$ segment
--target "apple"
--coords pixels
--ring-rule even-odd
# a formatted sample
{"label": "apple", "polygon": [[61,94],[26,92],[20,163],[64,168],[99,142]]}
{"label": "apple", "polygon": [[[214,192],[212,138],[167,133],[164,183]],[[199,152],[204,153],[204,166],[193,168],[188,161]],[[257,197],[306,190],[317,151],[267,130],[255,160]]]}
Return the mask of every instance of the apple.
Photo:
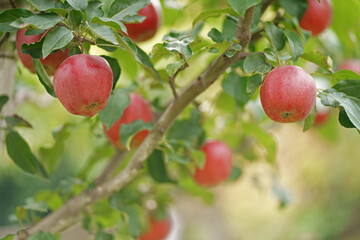
{"label": "apple", "polygon": [[[18,55],[20,59],[23,64],[30,72],[35,73],[35,67],[33,62],[33,58],[28,54],[26,54],[22,53],[20,49],[23,44],[30,44],[38,41],[42,38],[43,34],[44,33],[37,35],[25,35],[25,33],[27,29],[21,29],[17,31],[16,38],[16,47]],[[55,53],[51,54],[44,59],[42,57],[40,60],[48,74],[50,75],[54,75],[56,70],[59,66],[65,59],[69,57],[69,49],[67,48],[64,52],[61,50],[59,50]]]}
{"label": "apple", "polygon": [[339,69],[340,70],[351,70],[355,72],[360,75],[360,60],[354,59],[351,59],[347,60],[340,64]]}
{"label": "apple", "polygon": [[205,154],[206,159],[204,167],[201,169],[197,167],[193,176],[194,180],[200,185],[205,186],[210,186],[215,185],[226,180],[230,174],[232,170],[232,152],[230,148],[224,143],[220,141],[208,141],[203,145],[202,150]]}
{"label": "apple", "polygon": [[260,99],[263,108],[268,117],[274,121],[284,123],[289,123],[303,120],[311,113],[316,101],[316,84],[312,76],[300,67],[292,65],[287,66],[281,66],[274,69],[268,73],[264,80],[260,90]]}
{"label": "apple", "polygon": [[162,220],[158,220],[152,217],[151,216],[149,229],[145,233],[141,234],[138,238],[138,240],[161,240],[165,239],[168,234],[170,230],[170,224],[171,226],[170,220],[166,218]]}
{"label": "apple", "polygon": [[320,2],[317,0],[308,0],[308,7],[305,12],[300,21],[300,27],[306,30],[311,31],[312,35],[316,35],[321,33],[322,32],[331,24],[333,12],[332,13],[332,8],[328,0],[321,0]]}
{"label": "apple", "polygon": [[145,16],[146,18],[143,22],[139,23],[131,23],[125,24],[130,39],[136,42],[140,42],[148,40],[152,38],[156,33],[161,23],[162,13],[161,5],[159,1],[160,0],[151,0],[150,4],[143,8],[139,11],[138,15]]}
{"label": "apple", "polygon": [[99,56],[96,56],[84,54],[69,56],[58,68],[55,73],[53,81],[54,89],[56,95],[64,107],[72,114],[91,117],[101,110],[105,108],[107,102],[112,90],[113,80],[113,75],[111,67],[105,59]]}
{"label": "apple", "polygon": [[[130,93],[130,103],[124,111],[124,112],[120,119],[115,122],[108,130],[106,128],[104,124],[104,129],[107,136],[113,145],[120,149],[124,149],[125,148],[120,139],[119,131],[122,124],[129,124],[137,120],[142,120],[147,123],[153,119],[153,114],[150,105],[139,95],[134,93]],[[131,147],[136,147],[140,145],[147,136],[150,130],[141,130],[134,136],[131,143]]]}

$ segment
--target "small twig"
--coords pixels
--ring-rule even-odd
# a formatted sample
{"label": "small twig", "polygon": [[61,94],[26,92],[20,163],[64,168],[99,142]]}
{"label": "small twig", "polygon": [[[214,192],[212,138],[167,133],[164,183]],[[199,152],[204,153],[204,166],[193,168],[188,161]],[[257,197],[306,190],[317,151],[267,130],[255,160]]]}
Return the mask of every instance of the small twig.
{"label": "small twig", "polygon": [[7,32],[3,34],[3,35],[0,39],[0,46],[9,38],[10,34],[11,33]]}
{"label": "small twig", "polygon": [[110,160],[107,165],[104,169],[102,173],[95,179],[95,184],[98,185],[102,184],[104,182],[110,178],[116,171],[126,158],[128,156],[129,152],[125,150],[117,150],[113,157]]}
{"label": "small twig", "polygon": [[17,8],[16,4],[14,0],[9,0],[9,2],[13,9]]}
{"label": "small twig", "polygon": [[178,95],[176,89],[175,83],[175,79],[178,74],[189,66],[187,62],[185,60],[185,63],[179,68],[177,70],[173,75],[169,77],[169,83],[173,94],[176,100],[178,97]]}

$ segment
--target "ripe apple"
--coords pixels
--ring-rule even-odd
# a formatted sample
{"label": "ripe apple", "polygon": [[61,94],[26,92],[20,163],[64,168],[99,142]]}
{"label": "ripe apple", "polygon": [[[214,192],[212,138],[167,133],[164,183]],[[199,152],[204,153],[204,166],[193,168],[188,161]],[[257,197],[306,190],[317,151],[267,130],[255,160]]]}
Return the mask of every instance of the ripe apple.
{"label": "ripe apple", "polygon": [[332,8],[328,0],[321,0],[321,3],[317,0],[308,0],[308,7],[301,19],[300,24],[301,28],[305,29],[306,30],[311,31],[312,35],[315,35],[319,34],[323,31],[331,24],[332,16]]}
{"label": "ripe apple", "polygon": [[86,54],[80,54],[68,57],[58,68],[55,73],[53,82],[55,93],[62,105],[71,113],[84,116],[91,117],[101,110],[105,108],[112,89],[113,81],[113,75],[111,67],[105,59],[99,56],[88,55]]}
{"label": "ripe apple", "polygon": [[350,59],[345,61],[339,66],[339,70],[345,70],[345,69],[354,71],[355,72],[360,75],[360,60],[354,59]]}
{"label": "ripe apple", "polygon": [[232,169],[232,152],[230,148],[224,143],[220,141],[207,141],[202,148],[202,150],[205,154],[206,158],[204,168],[204,169],[196,168],[195,173],[193,176],[194,180],[200,185],[204,186],[208,186],[215,185],[226,180],[230,174]]}
{"label": "ripe apple", "polygon": [[151,0],[150,4],[140,10],[138,14],[142,16],[145,16],[146,18],[143,22],[139,23],[133,23],[125,24],[125,25],[127,29],[128,35],[132,40],[136,42],[140,42],[148,40],[152,38],[156,33],[161,23],[162,13],[161,5],[159,1],[160,0]]}
{"label": "ripe apple", "polygon": [[[129,124],[137,120],[142,120],[145,122],[150,122],[153,118],[152,110],[149,104],[139,95],[134,93],[130,93],[130,103],[124,111],[122,117],[118,120],[107,130],[104,124],[104,128],[105,132],[108,138],[112,143],[115,146],[120,149],[124,149],[125,148],[120,139],[119,131],[122,124]],[[147,136],[150,130],[142,130],[137,133],[133,138],[131,143],[131,147],[136,147],[140,145]]]}
{"label": "ripe apple", "polygon": [[305,71],[300,67],[292,65],[288,66],[281,66],[274,69],[266,76],[260,90],[260,97],[263,108],[268,117],[277,122],[288,123],[304,120],[311,112],[316,101],[316,85],[314,79]]}
{"label": "ripe apple", "polygon": [[[23,64],[30,72],[35,73],[35,67],[33,62],[33,58],[28,54],[25,54],[21,52],[21,46],[26,43],[26,44],[30,44],[38,41],[42,38],[43,34],[44,33],[37,35],[25,35],[25,33],[27,29],[21,29],[17,31],[16,38],[16,47],[18,55],[20,59]],[[69,57],[69,49],[64,50],[66,51],[59,50],[55,53],[51,54],[44,59],[42,57],[40,60],[48,74],[50,75],[54,75],[56,70],[63,61],[68,57]]]}
{"label": "ripe apple", "polygon": [[170,220],[166,218],[162,220],[157,220],[152,217],[151,216],[149,229],[145,233],[141,234],[138,238],[140,240],[163,240],[168,234],[170,230],[170,224],[171,226]]}

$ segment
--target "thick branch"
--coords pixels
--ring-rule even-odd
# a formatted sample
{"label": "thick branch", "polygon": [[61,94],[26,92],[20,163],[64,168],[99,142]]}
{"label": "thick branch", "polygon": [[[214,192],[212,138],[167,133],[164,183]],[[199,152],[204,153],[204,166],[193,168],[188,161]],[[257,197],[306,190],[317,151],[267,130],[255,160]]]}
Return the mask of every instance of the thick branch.
{"label": "thick branch", "polygon": [[[138,172],[143,166],[146,160],[163,137],[166,132],[174,122],[177,117],[185,108],[189,104],[200,94],[206,90],[211,84],[217,80],[225,70],[237,61],[246,57],[249,53],[238,52],[230,59],[224,54],[218,58],[179,95],[178,99],[172,101],[157,121],[154,127],[147,137],[134,154],[125,169],[113,178],[99,185],[92,190],[83,193],[71,199],[58,210],[50,214],[37,224],[28,230],[30,236],[40,230],[54,232],[58,232],[66,228],[73,223],[73,218],[78,217],[90,205],[102,199],[110,196],[134,179]],[[254,10],[254,6],[246,11],[245,16],[241,21],[239,28],[241,32],[239,36],[239,41],[243,47],[244,52],[251,38],[250,28]]]}

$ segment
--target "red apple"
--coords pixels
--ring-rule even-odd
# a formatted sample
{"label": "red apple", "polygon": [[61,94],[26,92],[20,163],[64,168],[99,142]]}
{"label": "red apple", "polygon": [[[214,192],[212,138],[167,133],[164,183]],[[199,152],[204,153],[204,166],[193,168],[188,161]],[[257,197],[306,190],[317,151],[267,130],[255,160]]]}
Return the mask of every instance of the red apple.
{"label": "red apple", "polygon": [[165,239],[168,234],[170,230],[170,224],[171,226],[170,220],[166,218],[162,220],[157,220],[152,217],[150,220],[150,224],[149,228],[146,233],[141,234],[138,238],[140,240],[161,240]]}
{"label": "red apple", "polygon": [[355,72],[360,75],[360,60],[354,59],[350,59],[345,61],[339,66],[339,70],[351,70]]}
{"label": "red apple", "polygon": [[159,1],[160,0],[151,0],[150,4],[140,10],[138,14],[142,16],[145,16],[146,18],[143,22],[139,23],[133,23],[125,24],[125,25],[127,29],[128,35],[133,41],[138,42],[145,41],[151,39],[156,33],[161,23],[161,18],[162,14],[161,5]]}
{"label": "red apple", "polygon": [[[153,118],[152,110],[149,104],[139,95],[134,93],[130,93],[130,102],[129,106],[125,109],[123,114],[121,118],[117,121],[107,130],[104,124],[104,128],[105,132],[108,138],[112,143],[115,146],[120,149],[124,149],[125,148],[120,139],[119,131],[121,124],[129,124],[137,120],[142,120],[145,122],[150,122]],[[142,130],[136,134],[133,138],[131,143],[131,147],[136,147],[140,145],[149,133],[149,130]]]}
{"label": "red apple", "polygon": [[317,0],[308,0],[308,7],[301,19],[300,24],[301,28],[305,29],[306,30],[311,31],[312,35],[316,35],[321,33],[322,32],[331,24],[332,16],[332,8],[328,0],[321,0],[321,3]]}
{"label": "red apple", "polygon": [[283,66],[273,69],[265,78],[260,90],[260,97],[263,108],[266,114],[273,120],[277,122],[287,123],[300,121],[306,118],[311,112],[316,101],[316,85],[314,79],[305,71],[301,67],[291,65],[289,66]]}
{"label": "red apple", "polygon": [[232,169],[232,152],[230,148],[224,143],[220,141],[207,141],[202,148],[202,150],[205,154],[206,158],[204,168],[204,169],[196,168],[195,173],[193,176],[194,180],[200,185],[204,186],[208,186],[215,185],[226,180],[230,174]]}
{"label": "red apple", "polygon": [[113,80],[113,76],[111,67],[105,59],[99,56],[95,56],[84,54],[77,55],[74,55],[66,59],[58,68],[55,73],[53,82],[55,93],[62,105],[71,113],[84,116],[91,117],[101,110],[105,108],[107,102],[112,90]]}
{"label": "red apple", "polygon": [[[30,44],[38,41],[42,38],[43,34],[44,33],[37,35],[25,35],[25,33],[27,29],[21,29],[17,31],[16,38],[16,47],[18,55],[20,59],[23,64],[30,72],[35,73],[35,67],[33,62],[33,58],[30,55],[22,53],[20,49],[23,44]],[[42,57],[40,60],[48,74],[50,75],[54,75],[56,70],[63,61],[68,57],[69,57],[69,49],[64,50],[66,51],[59,50],[55,53],[51,54],[44,59]]]}

